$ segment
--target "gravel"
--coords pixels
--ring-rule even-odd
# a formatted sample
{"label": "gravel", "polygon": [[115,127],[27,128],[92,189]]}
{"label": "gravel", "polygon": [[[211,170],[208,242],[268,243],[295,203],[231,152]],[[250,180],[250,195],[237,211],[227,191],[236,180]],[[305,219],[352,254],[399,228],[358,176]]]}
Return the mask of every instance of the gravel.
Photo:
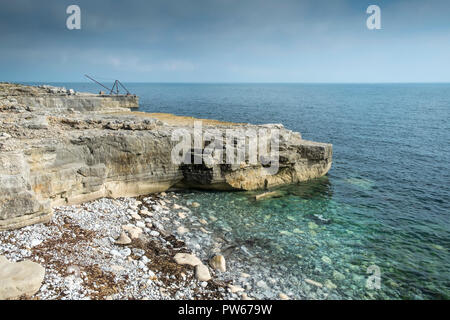
{"label": "gravel", "polygon": [[[33,260],[46,268],[46,274],[41,289],[33,297],[21,297],[31,299],[108,299],[229,299],[240,298],[230,294],[226,289],[227,283],[216,279],[200,282],[195,279],[193,267],[176,264],[172,257],[178,252],[192,253],[191,247],[165,230],[164,224],[170,221],[170,217],[178,214],[172,209],[174,197],[166,193],[138,199],[134,198],[109,199],[105,198],[80,205],[67,206],[55,208],[52,220],[46,224],[38,224],[11,231],[0,231],[0,254],[12,261]],[[147,231],[142,233],[127,246],[114,244],[123,231],[122,227],[129,224]],[[181,208],[187,215],[190,209]],[[200,252],[200,246],[193,246]],[[139,215],[140,211],[148,215]],[[204,259],[205,266],[208,260]]]}

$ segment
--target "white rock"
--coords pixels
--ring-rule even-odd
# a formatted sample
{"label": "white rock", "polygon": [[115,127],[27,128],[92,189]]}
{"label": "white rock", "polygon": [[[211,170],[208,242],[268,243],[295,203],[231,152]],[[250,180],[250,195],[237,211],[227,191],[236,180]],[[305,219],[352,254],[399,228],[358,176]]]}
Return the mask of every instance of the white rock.
{"label": "white rock", "polygon": [[174,258],[175,262],[178,264],[183,265],[187,265],[196,266],[202,263],[201,262],[196,256],[186,253],[177,253]]}
{"label": "white rock", "polygon": [[125,248],[127,249],[123,249],[120,253],[120,255],[124,257],[128,257],[131,253],[132,252],[130,248]]}
{"label": "white rock", "polygon": [[310,279],[305,279],[306,284],[307,283],[315,286],[321,288],[323,287],[323,284],[320,283]]}
{"label": "white rock", "polygon": [[121,256],[120,252],[114,249],[110,250],[110,253],[111,255],[120,257]]}
{"label": "white rock", "polygon": [[210,259],[209,263],[212,268],[216,270],[218,270],[222,272],[226,272],[226,263],[225,259],[223,255],[215,255],[214,257]]}
{"label": "white rock", "polygon": [[158,279],[157,278],[155,273],[151,270],[149,270],[148,273],[149,279],[154,280]]}
{"label": "white rock", "polygon": [[122,232],[118,239],[115,242],[115,244],[122,245],[126,245],[131,243],[132,241],[126,234],[125,232]]}
{"label": "white rock", "polygon": [[183,226],[181,226],[177,228],[177,233],[181,235],[186,233],[190,231],[189,230]]}
{"label": "white rock", "polygon": [[40,288],[45,275],[45,269],[39,264],[29,261],[24,261],[16,263],[10,262],[4,257],[0,255],[0,300],[17,298],[23,295],[31,296],[37,292]]}
{"label": "white rock", "polygon": [[195,277],[200,281],[208,281],[212,278],[211,277],[208,267],[201,263],[195,266]]}
{"label": "white rock", "polygon": [[135,239],[139,238],[143,231],[138,227],[134,226],[130,224],[122,226],[122,229],[128,232],[131,238],[131,239]]}
{"label": "white rock", "polygon": [[244,292],[241,296],[242,300],[254,300],[252,298],[248,297],[249,296],[245,293]]}
{"label": "white rock", "polygon": [[136,222],[136,225],[137,227],[143,229],[141,228],[145,228],[145,223],[141,221],[137,221],[139,222]]}
{"label": "white rock", "polygon": [[153,214],[146,209],[141,209],[143,210],[140,210],[139,214],[142,215],[148,216],[152,216]]}
{"label": "white rock", "polygon": [[136,213],[133,212],[131,215],[132,218],[136,220],[141,220],[142,219],[140,215]]}
{"label": "white rock", "polygon": [[231,293],[243,292],[245,290],[242,287],[235,285],[228,284],[228,288],[229,288]]}
{"label": "white rock", "polygon": [[337,288],[337,287],[331,280],[327,279],[325,282],[325,287],[331,290],[333,290]]}
{"label": "white rock", "polygon": [[40,245],[42,242],[42,240],[38,239],[33,239],[31,242],[31,247],[34,247]]}
{"label": "white rock", "polygon": [[186,213],[184,212],[178,212],[178,215],[180,219],[185,219],[186,217]]}
{"label": "white rock", "polygon": [[154,230],[150,232],[150,235],[154,237],[157,237],[161,234],[157,231]]}
{"label": "white rock", "polygon": [[205,228],[201,227],[200,226],[200,231],[203,231],[201,232],[208,234],[212,232],[207,231]]}
{"label": "white rock", "polygon": [[325,263],[328,264],[332,264],[332,260],[330,258],[326,256],[322,256],[321,260]]}
{"label": "white rock", "polygon": [[11,134],[10,136],[9,134],[4,132],[0,132],[0,140],[6,140],[10,138],[11,138]]}
{"label": "white rock", "polygon": [[268,287],[265,281],[261,280],[257,282],[256,285],[261,288],[267,289]]}
{"label": "white rock", "polygon": [[287,296],[287,295],[283,293],[279,293],[279,298],[282,300],[290,300],[289,296]]}

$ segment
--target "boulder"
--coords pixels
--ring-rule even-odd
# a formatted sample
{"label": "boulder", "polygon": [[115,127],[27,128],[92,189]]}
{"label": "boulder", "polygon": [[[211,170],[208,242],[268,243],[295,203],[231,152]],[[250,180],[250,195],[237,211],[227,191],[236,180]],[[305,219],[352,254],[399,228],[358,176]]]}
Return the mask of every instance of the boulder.
{"label": "boulder", "polygon": [[30,296],[36,293],[40,288],[44,279],[45,273],[45,269],[39,264],[31,261],[13,262],[8,261],[4,256],[0,256],[0,300],[11,299],[15,299],[24,295],[26,296]]}

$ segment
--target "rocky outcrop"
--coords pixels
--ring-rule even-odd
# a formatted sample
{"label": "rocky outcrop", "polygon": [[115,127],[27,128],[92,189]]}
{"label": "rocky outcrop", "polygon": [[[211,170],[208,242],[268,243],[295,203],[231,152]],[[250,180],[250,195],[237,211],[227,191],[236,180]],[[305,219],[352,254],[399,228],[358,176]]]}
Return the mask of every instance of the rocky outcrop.
{"label": "rocky outcrop", "polygon": [[[275,174],[265,174],[265,165],[260,162],[253,163],[247,158],[239,164],[206,163],[194,164],[179,164],[172,162],[172,151],[178,142],[173,140],[173,132],[181,128],[189,132],[193,130],[192,123],[162,122],[152,115],[130,112],[128,108],[137,106],[138,100],[132,96],[106,97],[89,94],[83,94],[46,86],[42,87],[32,87],[0,83],[0,229],[17,228],[34,223],[48,221],[54,206],[79,203],[102,197],[134,196],[164,191],[172,187],[213,189],[220,190],[248,190],[265,189],[284,184],[293,183],[318,177],[327,173],[332,163],[332,145],[303,140],[299,134],[276,125],[280,133],[279,156],[279,168]],[[261,128],[257,126],[204,121],[203,131],[211,129],[217,130]],[[191,148],[189,157],[205,150],[208,144],[204,143],[198,148]]]}

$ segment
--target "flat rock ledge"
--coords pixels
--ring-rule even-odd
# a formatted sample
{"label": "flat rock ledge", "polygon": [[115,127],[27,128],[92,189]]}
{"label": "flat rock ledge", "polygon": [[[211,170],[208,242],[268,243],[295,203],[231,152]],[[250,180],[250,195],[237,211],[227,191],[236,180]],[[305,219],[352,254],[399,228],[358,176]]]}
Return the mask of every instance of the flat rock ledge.
{"label": "flat rock ledge", "polygon": [[[274,175],[265,175],[263,163],[251,164],[247,159],[238,165],[214,164],[176,164],[171,161],[171,152],[179,141],[172,141],[173,130],[182,129],[193,132],[193,119],[171,115],[131,112],[130,108],[138,108],[138,98],[134,96],[107,96],[83,93],[47,86],[32,87],[14,84],[0,83],[0,230],[20,228],[31,224],[50,221],[53,207],[81,203],[105,197],[130,197],[165,191],[170,188],[192,188],[222,190],[261,190],[324,176],[332,166],[332,145],[303,140],[300,134],[286,129],[281,125],[256,126],[249,124],[239,124],[208,120],[203,120],[203,131],[212,129],[224,132],[228,129],[242,129],[277,128],[280,133],[280,143],[279,170]],[[192,148],[192,156],[208,146],[202,145],[200,150]]]}

